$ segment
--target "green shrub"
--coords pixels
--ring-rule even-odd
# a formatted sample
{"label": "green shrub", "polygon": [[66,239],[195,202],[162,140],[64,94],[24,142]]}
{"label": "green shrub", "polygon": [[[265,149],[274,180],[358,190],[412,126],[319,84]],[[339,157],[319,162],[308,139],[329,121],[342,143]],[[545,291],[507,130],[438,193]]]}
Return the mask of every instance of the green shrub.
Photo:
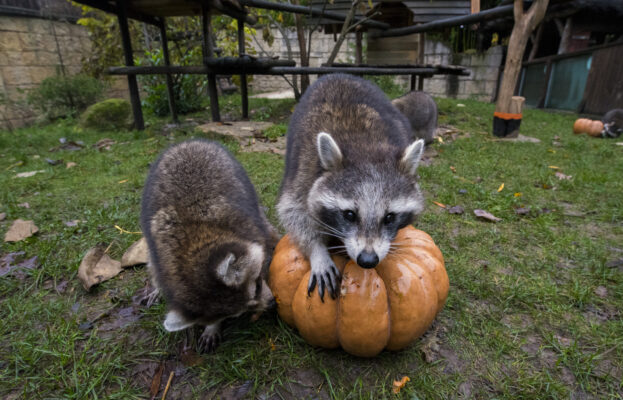
{"label": "green shrub", "polygon": [[40,112],[49,119],[54,119],[76,115],[101,98],[104,87],[100,81],[94,78],[85,75],[63,76],[58,75],[44,79],[38,87],[30,92],[27,97],[28,104]]}
{"label": "green shrub", "polygon": [[264,130],[264,135],[269,139],[275,139],[279,137],[284,136],[287,132],[287,125],[285,124],[275,124]]}
{"label": "green shrub", "polygon": [[132,125],[131,116],[131,105],[127,100],[114,98],[96,103],[87,108],[80,118],[80,125],[84,128],[88,128],[98,130],[118,130],[127,129]]}
{"label": "green shrub", "polygon": [[394,76],[386,75],[382,75],[378,76],[367,76],[366,78],[374,83],[382,89],[388,97],[393,98],[397,97],[404,94],[404,89],[398,84],[394,80]]}
{"label": "green shrub", "polygon": [[[201,75],[178,74],[172,75],[175,105],[178,114],[185,114],[201,110],[206,96],[204,95],[207,84],[205,76]],[[158,116],[165,116],[169,114],[169,110],[168,95],[166,83],[166,76],[162,75],[140,75],[139,78],[142,88],[146,95],[142,103],[144,107]],[[143,60],[139,62],[142,65],[164,65],[163,55],[161,50],[158,49],[150,52],[146,52],[147,61]],[[181,58],[179,65],[201,65],[200,53],[194,50],[191,50]]]}

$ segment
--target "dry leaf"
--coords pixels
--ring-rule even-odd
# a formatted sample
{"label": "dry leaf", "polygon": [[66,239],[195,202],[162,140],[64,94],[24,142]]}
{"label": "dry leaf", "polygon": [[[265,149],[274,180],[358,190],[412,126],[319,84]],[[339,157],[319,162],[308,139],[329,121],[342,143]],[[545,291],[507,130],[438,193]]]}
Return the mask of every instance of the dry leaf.
{"label": "dry leaf", "polygon": [[530,213],[530,208],[526,207],[522,207],[515,209],[515,213],[518,215],[526,215]]}
{"label": "dry leaf", "polygon": [[80,222],[80,220],[73,220],[63,223],[68,227],[73,227],[77,226]]}
{"label": "dry leaf", "polygon": [[39,230],[32,220],[26,220],[16,219],[13,223],[5,235],[4,242],[15,242],[20,241],[33,235]]}
{"label": "dry leaf", "polygon": [[464,209],[462,206],[458,205],[456,206],[454,206],[447,210],[451,214],[456,214],[460,215],[464,213]]}
{"label": "dry leaf", "polygon": [[73,151],[80,150],[84,148],[84,144],[82,142],[68,141],[64,140],[63,142],[61,139],[61,145],[54,147],[49,149],[49,152],[54,152],[60,150]]}
{"label": "dry leaf", "polygon": [[23,208],[30,209],[30,206],[28,202],[24,202],[24,203],[17,204],[17,206]]}
{"label": "dry leaf", "polygon": [[594,291],[594,292],[598,297],[602,298],[606,298],[608,294],[607,288],[603,286],[598,286]]}
{"label": "dry leaf", "polygon": [[450,166],[451,171],[454,173],[456,173],[456,168],[454,166]]}
{"label": "dry leaf", "polygon": [[572,176],[568,175],[566,175],[560,172],[556,172],[555,175],[559,180],[571,180]]}
{"label": "dry leaf", "polygon": [[137,241],[130,246],[123,255],[121,259],[121,267],[127,267],[142,264],[146,264],[148,261],[148,249],[146,239],[143,237]]}
{"label": "dry leaf", "polygon": [[548,168],[557,170],[560,169],[558,166],[557,166],[552,165],[548,166]]}
{"label": "dry leaf", "polygon": [[446,206],[442,203],[434,201],[433,202],[434,204],[442,208],[446,208]]}
{"label": "dry leaf", "polygon": [[118,184],[120,184],[125,183],[129,181],[129,179],[125,179],[118,182]]}
{"label": "dry leaf", "polygon": [[403,376],[401,380],[393,382],[393,393],[397,395],[406,384],[411,379],[407,376]]}
{"label": "dry leaf", "polygon": [[77,166],[77,163],[73,162],[68,162],[67,161],[66,166],[67,169]]}
{"label": "dry leaf", "polygon": [[522,195],[522,193],[520,192],[516,192],[515,194],[514,192],[514,197],[521,197]]}
{"label": "dry leaf", "polygon": [[269,338],[269,343],[271,350],[271,351],[275,351],[276,350],[276,346],[273,340],[271,339],[273,338]]}
{"label": "dry leaf", "polygon": [[501,218],[496,217],[492,214],[484,210],[479,209],[475,209],[477,210],[474,210],[474,214],[478,217],[485,219],[489,221],[496,222],[501,221]]}
{"label": "dry leaf", "polygon": [[46,171],[44,170],[35,170],[37,171],[32,171],[19,173],[14,176],[17,178],[22,178],[29,177],[33,176],[38,173],[42,173]]}
{"label": "dry leaf", "polygon": [[86,290],[89,290],[93,286],[109,279],[119,274],[122,270],[120,262],[112,259],[108,254],[105,254],[106,249],[103,245],[99,245],[90,249],[84,257],[79,267],[78,277]]}
{"label": "dry leaf", "polygon": [[159,391],[160,388],[162,375],[164,371],[164,363],[161,363],[153,376],[150,388],[150,395],[153,400]]}
{"label": "dry leaf", "polygon": [[46,158],[45,161],[50,165],[55,166],[63,163],[63,159],[54,160],[52,159]]}
{"label": "dry leaf", "polygon": [[113,145],[117,142],[114,140],[109,138],[105,138],[100,140],[95,144],[92,146],[94,147],[101,151],[104,149],[106,150],[110,150],[112,145]]}
{"label": "dry leaf", "polygon": [[502,183],[497,190],[497,192],[501,192],[504,188],[504,183]]}

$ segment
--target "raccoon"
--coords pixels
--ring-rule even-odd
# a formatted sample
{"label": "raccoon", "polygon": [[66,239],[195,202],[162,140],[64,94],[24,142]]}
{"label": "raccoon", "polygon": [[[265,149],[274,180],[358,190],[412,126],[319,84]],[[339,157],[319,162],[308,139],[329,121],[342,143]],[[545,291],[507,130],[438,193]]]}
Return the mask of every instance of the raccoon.
{"label": "raccoon", "polygon": [[602,119],[602,121],[604,124],[604,128],[602,132],[602,137],[608,137],[615,138],[620,136],[623,132],[623,109],[614,109],[607,112]]}
{"label": "raccoon", "polygon": [[199,340],[199,350],[214,350],[220,339],[220,324],[224,319],[237,316],[247,311],[259,312],[271,306],[275,302],[265,280],[272,253],[278,237],[261,208],[253,186],[241,165],[219,144],[203,140],[190,140],[168,148],[151,167],[145,186],[142,199],[141,224],[149,249],[149,266],[157,289],[169,305],[163,327],[168,331],[178,331],[196,324],[207,326]]}
{"label": "raccoon", "polygon": [[427,145],[434,140],[437,126],[438,111],[437,106],[433,98],[427,93],[419,91],[412,91],[392,101],[392,104],[403,114],[408,118],[414,137],[423,139]]}
{"label": "raccoon", "polygon": [[308,285],[308,294],[317,286],[322,299],[326,288],[332,297],[336,297],[340,276],[329,254],[329,250],[345,253],[363,268],[374,268],[391,250],[391,242],[395,237],[397,230],[413,222],[414,218],[423,208],[423,200],[418,184],[416,171],[424,146],[424,140],[412,141],[408,120],[392,104],[378,87],[363,79],[343,74],[335,74],[322,77],[309,87],[292,115],[287,135],[286,165],[277,206],[280,221],[310,261],[312,271]]}

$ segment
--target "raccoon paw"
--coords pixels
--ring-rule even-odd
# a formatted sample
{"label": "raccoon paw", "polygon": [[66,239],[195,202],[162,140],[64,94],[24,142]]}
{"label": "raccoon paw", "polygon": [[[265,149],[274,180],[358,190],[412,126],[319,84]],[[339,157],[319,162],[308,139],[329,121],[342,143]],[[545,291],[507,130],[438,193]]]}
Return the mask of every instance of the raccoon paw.
{"label": "raccoon paw", "polygon": [[206,353],[215,351],[221,340],[220,327],[219,323],[206,326],[198,341],[198,353]]}
{"label": "raccoon paw", "polygon": [[160,296],[159,290],[160,289],[156,288],[150,292],[146,294],[138,300],[139,305],[140,304],[144,304],[147,308],[150,308],[153,304],[157,302]]}
{"label": "raccoon paw", "polygon": [[317,284],[318,286],[318,290],[321,301],[324,302],[324,293],[326,288],[332,298],[336,299],[338,294],[340,274],[334,264],[332,264],[322,271],[316,272],[312,271],[309,281],[308,288],[308,297],[313,291]]}

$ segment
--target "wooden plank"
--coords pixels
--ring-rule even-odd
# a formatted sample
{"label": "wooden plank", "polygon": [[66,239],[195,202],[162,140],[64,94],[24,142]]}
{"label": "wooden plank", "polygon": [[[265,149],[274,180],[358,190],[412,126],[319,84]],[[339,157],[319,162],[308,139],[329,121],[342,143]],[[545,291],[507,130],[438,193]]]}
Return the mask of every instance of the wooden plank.
{"label": "wooden plank", "polygon": [[582,112],[598,114],[603,114],[612,109],[619,108],[623,108],[623,68],[620,67],[620,60],[623,59],[623,44],[618,46],[600,49],[593,54],[591,69],[588,76],[581,109]]}
{"label": "wooden plank", "polygon": [[[178,123],[177,108],[176,110],[173,82],[171,74],[166,74],[166,80],[168,99],[169,107],[173,123]],[[170,66],[170,57],[168,47],[168,42],[166,32],[166,23],[163,17],[160,22],[160,32],[161,40],[163,51],[163,55],[165,66]]]}
{"label": "wooden plank", "polygon": [[[240,74],[241,84],[241,92],[242,114],[242,119],[248,119],[248,109],[249,111],[248,102],[247,74]],[[242,57],[245,51],[244,21],[238,19],[238,48],[239,56]]]}
{"label": "wooden plank", "polygon": [[[210,58],[214,56],[212,40],[211,11],[207,4],[202,4],[202,27],[203,49],[203,61],[206,66]],[[208,72],[208,92],[210,100],[210,109],[213,122],[220,122],[220,112],[218,102],[218,93],[216,85],[216,74],[214,73]]]}

